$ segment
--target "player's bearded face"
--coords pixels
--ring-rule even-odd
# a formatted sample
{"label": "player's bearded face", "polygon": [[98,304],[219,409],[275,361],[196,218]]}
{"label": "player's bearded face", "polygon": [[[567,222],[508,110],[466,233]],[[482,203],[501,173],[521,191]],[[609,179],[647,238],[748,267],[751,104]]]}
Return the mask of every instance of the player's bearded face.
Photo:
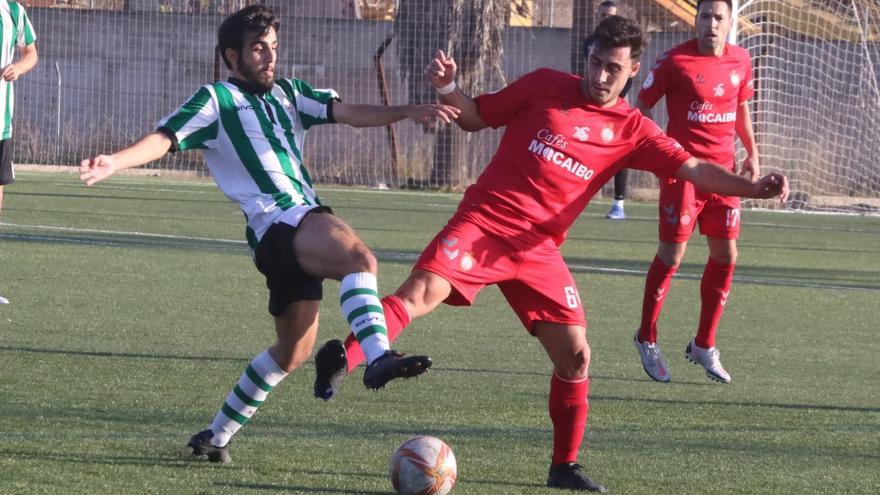
{"label": "player's bearded face", "polygon": [[636,75],[640,67],[639,63],[631,58],[631,47],[620,47],[604,49],[593,46],[590,50],[587,66],[587,77],[582,82],[584,94],[589,96],[595,103],[601,106],[610,106],[615,104],[628,79]]}
{"label": "player's bearded face", "polygon": [[701,52],[706,53],[711,51],[717,54],[723,47],[732,26],[732,19],[730,10],[726,3],[722,1],[715,1],[713,2],[705,2],[700,5],[700,10],[697,12],[695,26],[699,45]]}
{"label": "player's bearded face", "polygon": [[244,80],[265,92],[270,91],[274,84],[274,71],[277,58],[277,35],[274,29],[270,27],[268,32],[264,34],[249,33],[245,38],[236,69],[240,78]]}

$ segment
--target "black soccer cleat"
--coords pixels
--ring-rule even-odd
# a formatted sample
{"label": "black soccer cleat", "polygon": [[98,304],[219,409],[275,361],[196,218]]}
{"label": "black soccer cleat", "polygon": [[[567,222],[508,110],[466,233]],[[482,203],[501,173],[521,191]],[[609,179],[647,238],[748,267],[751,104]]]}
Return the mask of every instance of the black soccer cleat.
{"label": "black soccer cleat", "polygon": [[315,362],[316,374],[314,384],[314,397],[325,400],[329,400],[334,397],[340,384],[347,374],[347,360],[345,347],[340,340],[334,339],[326,342],[318,351],[315,357]]}
{"label": "black soccer cleat", "polygon": [[402,353],[392,350],[386,350],[384,354],[367,367],[364,373],[363,381],[366,387],[372,389],[377,390],[382,388],[391,380],[397,378],[411,378],[422,374],[428,371],[432,364],[432,360],[427,356],[406,356]]}
{"label": "black soccer cleat", "polygon": [[560,463],[562,464],[551,465],[549,472],[547,483],[547,487],[579,491],[585,491],[603,493],[608,493],[607,488],[603,485],[593,481],[587,476],[581,465],[574,463]]}
{"label": "black soccer cleat", "polygon": [[228,451],[230,441],[225,446],[221,447],[214,446],[211,442],[213,435],[212,431],[208,429],[193,435],[190,439],[187,445],[193,450],[191,454],[200,456],[205,455],[210,462],[218,462],[224,464],[231,463],[231,458]]}

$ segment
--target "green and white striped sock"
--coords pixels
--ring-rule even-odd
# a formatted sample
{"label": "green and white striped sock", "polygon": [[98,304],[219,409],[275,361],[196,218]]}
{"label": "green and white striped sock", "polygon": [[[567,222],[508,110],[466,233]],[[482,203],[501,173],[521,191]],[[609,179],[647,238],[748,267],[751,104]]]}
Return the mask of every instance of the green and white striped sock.
{"label": "green and white striped sock", "polygon": [[343,314],[349,323],[352,331],[359,343],[367,360],[368,365],[381,356],[389,349],[389,343],[384,313],[377,289],[377,280],[374,274],[367,272],[351,273],[344,277],[340,286],[340,302]]}
{"label": "green and white striped sock", "polygon": [[241,376],[237,384],[229,394],[222,408],[216,415],[210,428],[213,433],[211,441],[213,445],[221,447],[227,444],[231,438],[254,414],[274,387],[288,375],[277,364],[267,350],[254,358]]}

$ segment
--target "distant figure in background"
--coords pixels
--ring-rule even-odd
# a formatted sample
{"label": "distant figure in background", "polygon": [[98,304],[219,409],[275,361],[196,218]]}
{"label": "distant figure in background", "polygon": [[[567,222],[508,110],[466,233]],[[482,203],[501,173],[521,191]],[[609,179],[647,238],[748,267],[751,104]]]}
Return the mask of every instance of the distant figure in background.
{"label": "distant figure in background", "polygon": [[[8,0],[0,0],[0,20],[3,45],[0,49],[0,96],[0,111],[3,119],[0,123],[0,211],[2,209],[4,185],[14,183],[12,127],[14,104],[13,82],[36,66],[38,58],[35,33],[23,6],[17,2]],[[17,45],[19,58],[13,62]]]}
{"label": "distant figure in background", "polygon": [[[614,199],[611,208],[605,217],[614,220],[625,220],[624,203],[628,170],[624,168],[614,175]],[[598,23],[610,16],[619,15],[617,3],[612,0],[605,0],[598,5],[595,17]],[[632,85],[632,79],[629,79],[619,96],[625,99]],[[585,55],[589,47],[585,45]]]}

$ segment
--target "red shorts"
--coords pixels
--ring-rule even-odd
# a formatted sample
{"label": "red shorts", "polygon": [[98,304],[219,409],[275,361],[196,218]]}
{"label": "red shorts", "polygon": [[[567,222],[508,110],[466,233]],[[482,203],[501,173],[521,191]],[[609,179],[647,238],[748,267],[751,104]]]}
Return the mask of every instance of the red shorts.
{"label": "red shorts", "polygon": [[700,233],[704,236],[731,240],[738,239],[740,231],[740,197],[722,196],[700,191],[690,182],[682,179],[671,178],[661,180],[659,206],[659,241],[667,243],[681,243],[689,241],[695,225],[699,221]]}
{"label": "red shorts", "polygon": [[496,284],[527,330],[531,333],[534,322],[541,321],[570,325],[586,326],[584,313],[575,282],[555,242],[550,238],[526,247],[510,242],[507,238],[491,233],[465,216],[457,214],[431,242],[422,253],[414,268],[432,272],[447,280],[452,286],[452,293],[444,302],[450,305],[471,305],[479,291],[487,285]]}

